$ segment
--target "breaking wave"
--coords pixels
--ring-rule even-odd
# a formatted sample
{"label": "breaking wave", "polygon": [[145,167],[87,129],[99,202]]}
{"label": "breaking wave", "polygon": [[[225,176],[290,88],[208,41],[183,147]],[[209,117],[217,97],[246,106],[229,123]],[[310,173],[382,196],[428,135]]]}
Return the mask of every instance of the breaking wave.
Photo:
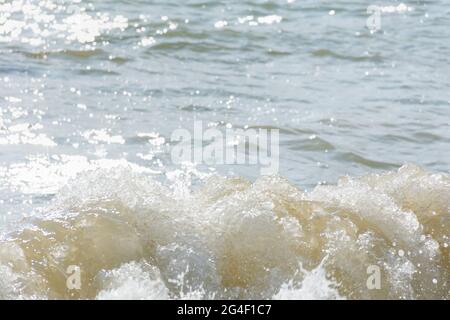
{"label": "breaking wave", "polygon": [[[0,242],[0,298],[19,299],[41,298],[46,299],[187,299],[364,299],[368,298],[411,299],[450,299],[449,286],[450,175],[442,173],[431,173],[412,165],[407,165],[395,172],[367,175],[359,178],[343,177],[334,185],[320,185],[310,192],[304,192],[281,177],[263,177],[252,183],[244,179],[210,176],[197,187],[189,187],[180,175],[173,179],[174,184],[166,185],[126,164],[114,168],[93,170],[80,173],[58,192],[54,202],[31,220],[26,220],[20,228],[3,236]],[[81,271],[81,289],[72,291],[67,288],[67,267],[77,265]],[[380,289],[371,290],[367,288],[368,266],[378,266],[381,272]]]}

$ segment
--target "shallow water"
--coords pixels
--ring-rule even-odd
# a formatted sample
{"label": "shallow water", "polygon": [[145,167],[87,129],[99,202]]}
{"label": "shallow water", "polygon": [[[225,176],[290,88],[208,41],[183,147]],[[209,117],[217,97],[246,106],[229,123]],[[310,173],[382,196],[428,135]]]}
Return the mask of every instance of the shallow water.
{"label": "shallow water", "polygon": [[[389,1],[382,7],[381,30],[372,34],[366,27],[367,3],[363,1],[211,1],[107,1],[0,1],[0,294],[0,298],[325,298],[448,298],[450,193],[450,49],[448,19],[450,8],[445,1]],[[178,128],[193,129],[195,119],[215,128],[261,128],[280,129],[280,178],[259,177],[259,166],[173,164],[170,155],[172,132]],[[70,265],[81,266],[83,289],[67,291],[65,269]],[[367,268],[373,264],[382,268],[381,290],[367,290]]]}

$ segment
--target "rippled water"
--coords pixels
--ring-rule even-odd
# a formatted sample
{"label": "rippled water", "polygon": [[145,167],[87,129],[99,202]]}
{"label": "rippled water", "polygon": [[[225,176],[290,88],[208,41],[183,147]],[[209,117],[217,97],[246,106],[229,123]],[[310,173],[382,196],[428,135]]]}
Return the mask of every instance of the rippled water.
{"label": "rippled water", "polygon": [[[448,298],[450,203],[450,31],[448,24],[450,8],[445,1],[386,1],[381,8],[381,30],[372,33],[367,27],[367,1],[340,2],[303,0],[273,1],[136,1],[0,0],[0,209],[0,298],[58,297],[107,298]],[[177,166],[170,161],[171,135],[176,128],[193,129],[194,120],[202,120],[205,126],[220,128],[264,128],[280,130],[280,178],[259,178],[258,166],[217,165]],[[64,270],[69,265],[81,265],[84,288],[75,292],[66,289]],[[382,289],[373,291],[366,289],[367,265],[378,265],[383,269]]]}

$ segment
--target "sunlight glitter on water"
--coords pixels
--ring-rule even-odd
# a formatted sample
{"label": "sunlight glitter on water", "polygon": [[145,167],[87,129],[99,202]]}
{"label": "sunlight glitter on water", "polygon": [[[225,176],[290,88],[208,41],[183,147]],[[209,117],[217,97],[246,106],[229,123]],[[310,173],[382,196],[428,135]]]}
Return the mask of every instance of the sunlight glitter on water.
{"label": "sunlight glitter on water", "polygon": [[[0,298],[145,298],[149,299],[214,298],[334,299],[387,298],[392,299],[449,298],[449,240],[450,78],[448,8],[442,0],[431,3],[386,3],[375,8],[380,20],[379,29],[372,30],[366,25],[370,16],[366,2],[354,0],[332,4],[314,1],[187,1],[165,0],[151,2],[62,0],[0,0]],[[173,162],[171,151],[176,144],[171,138],[177,128],[193,132],[198,121],[222,134],[229,130],[279,131],[279,175],[261,178],[259,166],[195,161]],[[69,292],[61,275],[71,264],[83,268],[82,290]],[[381,290],[368,290],[367,269],[379,267]],[[241,136],[225,142],[228,149],[248,144]],[[200,138],[193,152],[215,144]]]}

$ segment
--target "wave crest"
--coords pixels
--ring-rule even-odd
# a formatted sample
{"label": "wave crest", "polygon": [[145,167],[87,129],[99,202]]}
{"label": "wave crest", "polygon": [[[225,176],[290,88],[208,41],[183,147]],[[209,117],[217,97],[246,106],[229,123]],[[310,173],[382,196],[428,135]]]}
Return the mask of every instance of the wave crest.
{"label": "wave crest", "polygon": [[[352,299],[371,298],[406,299],[449,298],[448,280],[449,276],[450,178],[447,174],[430,173],[416,166],[407,165],[396,171],[383,174],[372,174],[359,178],[343,177],[336,185],[318,186],[310,192],[304,192],[281,177],[263,177],[253,183],[241,178],[210,177],[199,187],[180,193],[178,187],[168,186],[128,166],[84,172],[62,189],[51,206],[29,224],[0,240],[0,298],[88,298],[111,299],[120,298],[149,299],[196,298],[200,299],[229,298],[283,298]],[[79,266],[81,271],[81,290],[68,290],[66,268],[71,265]],[[367,268],[373,264],[381,269],[381,289],[372,291],[367,288]]]}

